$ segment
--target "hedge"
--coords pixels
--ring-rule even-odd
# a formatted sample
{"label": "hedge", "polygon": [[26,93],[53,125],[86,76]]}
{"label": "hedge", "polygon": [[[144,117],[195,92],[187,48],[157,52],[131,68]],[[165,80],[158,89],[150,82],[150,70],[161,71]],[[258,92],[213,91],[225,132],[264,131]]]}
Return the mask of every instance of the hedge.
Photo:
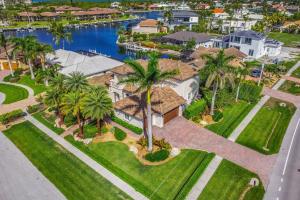
{"label": "hedge", "polygon": [[125,139],[127,135],[125,132],[117,127],[113,128],[116,129],[114,131],[114,135],[117,140],[121,141]]}
{"label": "hedge", "polygon": [[168,158],[169,154],[169,151],[165,149],[164,149],[151,153],[149,153],[145,155],[145,159],[151,162],[157,162],[162,161]]}
{"label": "hedge", "polygon": [[0,115],[0,123],[4,124],[8,124],[8,123],[17,119],[26,115],[25,114],[21,109],[17,109],[19,110],[15,110],[11,112]]}
{"label": "hedge", "polygon": [[30,114],[37,112],[43,109],[43,104],[38,104],[34,105],[29,105],[27,108],[27,112]]}
{"label": "hedge", "polygon": [[241,83],[239,94],[239,99],[244,100],[250,102],[257,102],[259,99],[261,94],[262,88],[261,86],[257,86],[256,84],[249,82],[245,82]]}
{"label": "hedge", "polygon": [[115,116],[111,117],[111,120],[124,127],[139,135],[142,134],[143,130],[143,129],[140,128],[128,123],[129,122],[124,121],[121,119]]}
{"label": "hedge", "polygon": [[195,101],[184,110],[183,115],[185,118],[189,119],[193,117],[201,114],[205,109],[207,105],[207,101],[206,103],[205,99],[201,99],[196,101]]}

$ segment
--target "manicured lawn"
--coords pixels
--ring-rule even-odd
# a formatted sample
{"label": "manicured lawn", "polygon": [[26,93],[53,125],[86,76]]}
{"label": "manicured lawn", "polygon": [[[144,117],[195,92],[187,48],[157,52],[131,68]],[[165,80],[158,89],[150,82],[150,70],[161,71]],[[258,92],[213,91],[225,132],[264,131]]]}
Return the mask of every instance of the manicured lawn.
{"label": "manicured lawn", "polygon": [[290,81],[285,81],[283,85],[279,88],[280,90],[286,92],[296,95],[300,95],[300,84],[298,83],[297,83]]}
{"label": "manicured lawn", "polygon": [[223,113],[224,117],[223,118],[220,122],[210,125],[206,126],[206,128],[226,138],[231,134],[233,130],[237,127],[244,118],[250,111],[253,108],[254,104],[250,104],[244,101],[240,101],[240,102],[234,104],[230,106],[226,106],[224,109]]}
{"label": "manicured lawn", "polygon": [[283,42],[285,46],[295,46],[300,44],[300,39],[299,34],[282,33],[278,32],[272,32],[268,34],[268,38],[269,37],[276,40]]}
{"label": "manicured lawn", "polygon": [[300,67],[296,69],[292,74],[293,77],[300,78]]}
{"label": "manicured lawn", "polygon": [[65,195],[67,199],[73,200],[84,199],[88,200],[93,199],[129,199],[129,197],[101,176],[54,141],[37,128],[27,121],[17,125],[12,126],[9,130],[4,131],[4,133],[24,154],[61,192]]}
{"label": "manicured lawn", "polygon": [[[223,160],[215,173],[206,186],[201,194],[198,198],[198,200],[237,200],[241,199],[242,194],[247,188],[251,178],[258,178],[257,175],[227,160]],[[259,185],[250,189],[244,196],[243,200],[262,200],[265,192],[261,182]]]}
{"label": "manicured lawn", "polygon": [[35,81],[30,78],[30,75],[25,75],[20,77],[22,78],[17,82],[20,84],[26,85],[27,86],[33,89],[34,93],[34,95],[40,94],[41,93],[45,91],[46,90],[46,86],[45,85],[36,83]]}
{"label": "manicured lawn", "polygon": [[202,173],[214,155],[209,153],[193,150],[182,150],[181,154],[163,165],[155,166],[146,166],[140,163],[136,158],[133,153],[129,151],[128,146],[119,142],[110,142],[85,145],[79,142],[74,141],[71,135],[65,138],[84,152],[96,161],[100,163],[115,174],[131,185],[140,192],[151,199],[183,199]]}
{"label": "manicured lawn", "polygon": [[4,84],[0,84],[0,92],[4,94],[5,94],[5,99],[3,103],[4,104],[8,104],[22,100],[27,98],[28,96],[29,95],[27,90],[23,88],[17,86]]}
{"label": "manicured lawn", "polygon": [[259,110],[259,111],[237,139],[237,142],[241,144],[263,153],[266,154],[273,154],[278,152],[280,148],[282,140],[291,118],[295,111],[295,107],[290,103],[286,103],[286,107],[279,106],[282,101],[272,98]]}
{"label": "manicured lawn", "polygon": [[55,116],[51,115],[53,116],[48,116],[42,111],[37,113],[36,113],[32,115],[33,117],[43,124],[56,133],[60,135],[61,134],[64,132],[64,129],[53,126],[55,125],[55,118],[56,120]]}

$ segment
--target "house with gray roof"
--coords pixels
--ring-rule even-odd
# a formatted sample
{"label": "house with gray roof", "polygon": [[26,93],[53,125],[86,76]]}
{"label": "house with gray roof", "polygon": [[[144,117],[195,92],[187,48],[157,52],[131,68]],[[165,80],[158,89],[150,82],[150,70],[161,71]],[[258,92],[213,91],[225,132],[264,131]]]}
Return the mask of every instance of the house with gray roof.
{"label": "house with gray roof", "polygon": [[[173,13],[172,14],[171,21],[166,24],[167,25],[168,25],[171,30],[173,30],[175,26],[185,25],[186,26],[191,30],[192,26],[198,24],[199,18],[197,13],[191,11],[185,10],[175,10],[171,12]],[[166,19],[161,18],[160,21],[164,21]]]}
{"label": "house with gray roof", "polygon": [[236,48],[247,55],[249,59],[250,58],[254,58],[255,59],[263,57],[263,56],[274,57],[278,56],[280,54],[283,43],[280,42],[275,40],[268,39],[265,34],[257,32],[250,30],[246,30],[242,31],[238,31],[230,34],[222,39],[222,44],[220,44],[220,40],[215,40],[213,45],[214,47],[225,48],[235,47]]}

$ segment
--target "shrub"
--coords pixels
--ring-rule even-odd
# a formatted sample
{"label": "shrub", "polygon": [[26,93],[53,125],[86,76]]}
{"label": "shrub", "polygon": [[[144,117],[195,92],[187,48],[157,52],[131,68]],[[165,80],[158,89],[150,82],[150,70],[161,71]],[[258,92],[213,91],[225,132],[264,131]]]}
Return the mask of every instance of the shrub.
{"label": "shrub", "polygon": [[195,101],[184,110],[183,115],[185,118],[189,119],[193,117],[194,116],[200,115],[205,109],[207,105],[206,101],[204,99],[200,99],[200,100]]}
{"label": "shrub", "polygon": [[251,82],[243,82],[240,87],[239,95],[239,99],[241,99],[250,102],[257,102],[260,97],[261,91],[262,91],[262,87],[255,84]]}
{"label": "shrub", "polygon": [[161,150],[151,153],[149,153],[145,155],[145,159],[151,162],[157,162],[162,161],[168,158],[169,154],[169,151],[165,149],[161,149]]}
{"label": "shrub", "polygon": [[142,134],[143,130],[143,129],[140,128],[128,123],[129,122],[124,121],[121,119],[117,117],[113,116],[112,118],[111,116],[111,120],[126,128],[139,135]]}
{"label": "shrub", "polygon": [[31,107],[31,105],[27,107],[27,112],[31,114],[39,111],[43,109],[43,104],[39,104],[35,105],[32,105]]}
{"label": "shrub", "polygon": [[215,111],[213,116],[212,117],[215,122],[219,122],[223,117],[223,113],[221,111],[217,110],[218,111]]}
{"label": "shrub", "polygon": [[17,109],[19,110],[15,110],[11,112],[0,115],[0,123],[4,124],[8,124],[8,123],[17,119],[26,115],[25,114],[21,109]]}
{"label": "shrub", "polygon": [[117,127],[115,127],[114,134],[115,138],[120,141],[124,140],[126,138],[127,134],[122,130]]}
{"label": "shrub", "polygon": [[142,147],[146,147],[148,142],[146,138],[145,137],[141,137],[137,142],[137,144],[141,145]]}
{"label": "shrub", "polygon": [[68,127],[76,123],[76,117],[75,117],[71,114],[67,114],[64,118],[64,124]]}
{"label": "shrub", "polygon": [[170,150],[171,149],[171,145],[167,142],[166,142],[164,138],[160,140],[157,140],[153,138],[153,144],[157,146],[161,149],[162,149]]}
{"label": "shrub", "polygon": [[105,126],[101,128],[101,133],[106,133],[110,130]]}

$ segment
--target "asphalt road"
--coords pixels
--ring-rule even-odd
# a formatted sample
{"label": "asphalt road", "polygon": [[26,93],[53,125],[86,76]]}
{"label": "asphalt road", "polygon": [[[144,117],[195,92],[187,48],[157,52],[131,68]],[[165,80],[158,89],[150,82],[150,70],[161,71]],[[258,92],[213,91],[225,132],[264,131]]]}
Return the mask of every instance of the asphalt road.
{"label": "asphalt road", "polygon": [[265,195],[264,200],[300,200],[300,111],[298,108],[288,128],[280,151],[270,179],[270,183],[268,187]]}

